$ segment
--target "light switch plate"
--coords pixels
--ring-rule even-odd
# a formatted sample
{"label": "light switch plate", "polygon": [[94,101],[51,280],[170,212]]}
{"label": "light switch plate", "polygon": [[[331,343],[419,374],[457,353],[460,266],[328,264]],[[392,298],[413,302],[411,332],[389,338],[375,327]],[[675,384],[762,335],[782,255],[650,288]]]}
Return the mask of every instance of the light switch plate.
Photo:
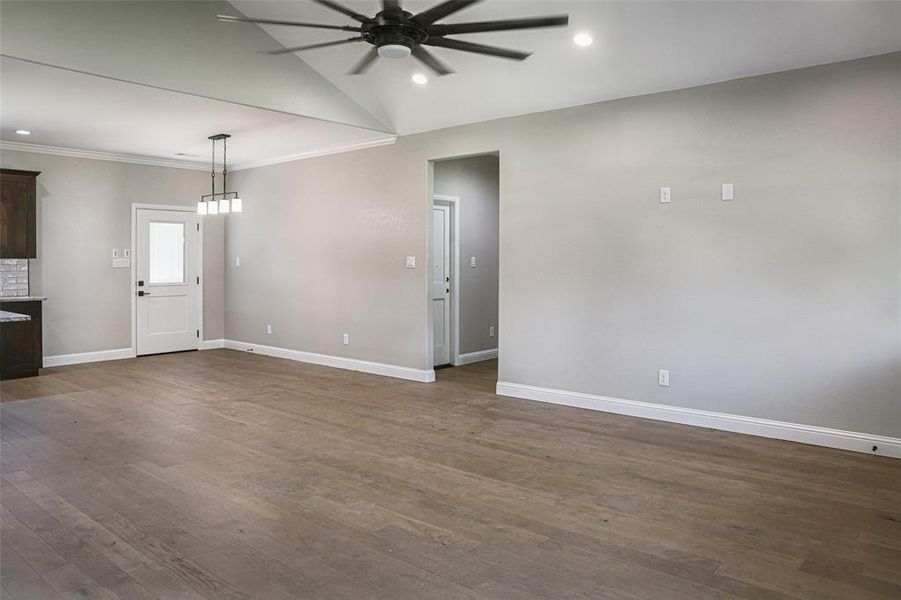
{"label": "light switch plate", "polygon": [[112,249],[112,257],[113,259],[117,259],[119,257],[119,253],[118,249]]}
{"label": "light switch plate", "polygon": [[671,187],[661,187],[660,192],[659,199],[660,203],[671,203]]}
{"label": "light switch plate", "polygon": [[130,249],[126,248],[127,249],[123,249],[123,257],[126,258],[130,258]]}
{"label": "light switch plate", "polygon": [[721,199],[725,201],[732,201],[734,198],[733,184],[729,183],[723,183],[722,186],[721,195]]}
{"label": "light switch plate", "polygon": [[470,266],[471,268],[475,268],[476,266],[476,258],[477,257],[473,256],[470,261]]}
{"label": "light switch plate", "polygon": [[241,258],[237,257],[235,259],[235,267],[240,267],[241,265],[240,259]]}
{"label": "light switch plate", "polygon": [[416,266],[416,257],[414,256],[407,256],[406,259],[406,268],[409,269],[414,269]]}

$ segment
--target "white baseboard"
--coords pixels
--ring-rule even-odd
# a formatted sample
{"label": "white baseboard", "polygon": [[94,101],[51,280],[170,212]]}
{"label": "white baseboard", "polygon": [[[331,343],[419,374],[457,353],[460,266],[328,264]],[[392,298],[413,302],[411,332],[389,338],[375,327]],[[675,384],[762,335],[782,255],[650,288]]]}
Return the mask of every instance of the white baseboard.
{"label": "white baseboard", "polygon": [[901,438],[897,438],[737,415],[635,401],[499,381],[496,388],[497,394],[506,396],[670,422],[797,442],[865,453],[901,458]]}
{"label": "white baseboard", "polygon": [[460,354],[455,362],[455,366],[460,366],[477,362],[496,359],[498,358],[498,349],[496,348],[485,350],[462,354]]}
{"label": "white baseboard", "polygon": [[214,339],[210,340],[202,340],[198,349],[203,350],[218,349],[225,348],[226,339]]}
{"label": "white baseboard", "polygon": [[351,370],[426,383],[435,382],[435,373],[433,369],[426,370],[341,357],[287,349],[226,339],[224,344],[225,348],[244,351],[250,351],[259,354],[336,368]]}
{"label": "white baseboard", "polygon": [[133,358],[137,355],[134,348],[123,348],[118,349],[79,353],[43,357],[43,367],[45,368],[84,363],[100,362],[114,360]]}

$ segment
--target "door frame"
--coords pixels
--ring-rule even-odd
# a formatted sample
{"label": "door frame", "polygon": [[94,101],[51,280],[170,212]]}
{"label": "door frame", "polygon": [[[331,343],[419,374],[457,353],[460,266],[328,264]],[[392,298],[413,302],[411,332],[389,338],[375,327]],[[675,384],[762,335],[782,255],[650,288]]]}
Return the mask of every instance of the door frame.
{"label": "door frame", "polygon": [[[132,203],[131,208],[130,276],[131,312],[131,358],[137,357],[137,303],[136,262],[137,214],[140,209],[169,211],[178,212],[196,213],[196,208],[192,206],[178,205],[170,205],[143,203]],[[202,345],[204,338],[203,313],[203,292],[205,285],[205,278],[201,273],[201,281],[199,287],[199,306],[198,325],[200,332],[198,347]],[[200,227],[199,236],[200,270],[203,271],[203,241],[204,227]]]}
{"label": "door frame", "polygon": [[[449,328],[451,340],[450,355],[450,364],[456,367],[459,361],[459,294],[460,284],[459,280],[460,262],[460,226],[461,220],[460,215],[461,205],[459,197],[450,195],[433,193],[432,207],[436,204],[449,206],[451,220],[450,225],[451,229],[450,268],[451,290],[450,299],[451,303],[450,318],[451,322]],[[428,265],[431,269],[433,257],[431,239],[429,249]],[[433,321],[430,317],[430,330],[433,336]],[[433,354],[430,362],[435,363]]]}

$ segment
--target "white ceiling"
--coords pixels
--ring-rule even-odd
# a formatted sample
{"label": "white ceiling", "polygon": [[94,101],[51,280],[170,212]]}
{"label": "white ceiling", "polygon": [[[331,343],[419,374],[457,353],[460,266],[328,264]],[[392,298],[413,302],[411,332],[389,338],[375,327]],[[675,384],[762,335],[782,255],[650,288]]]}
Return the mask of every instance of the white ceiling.
{"label": "white ceiling", "polygon": [[[409,79],[414,72],[429,72],[413,59],[381,60],[362,77],[344,74],[367,49],[363,43],[312,50],[297,55],[397,133],[405,134],[491,119],[685,87],[901,50],[901,2],[852,2],[666,1],[662,2],[620,1],[487,0],[441,21],[446,23],[567,13],[571,16],[570,27],[457,36],[463,39],[535,52],[523,63],[437,48],[433,52],[458,72],[432,80],[424,87],[414,86]],[[342,15],[310,2],[234,0],[230,3],[248,16],[343,24],[354,23]],[[350,36],[342,32],[265,25],[264,29],[286,47]],[[380,8],[377,0],[349,0],[344,4],[361,13],[372,15]],[[577,48],[571,41],[574,32],[589,32],[596,41],[590,48]],[[402,1],[402,6],[415,13],[438,2]]]}
{"label": "white ceiling", "polygon": [[[543,0],[488,0],[455,14],[444,23],[567,13],[572,17],[569,28],[474,34],[459,38],[536,52],[523,63],[436,48],[432,51],[458,72],[420,87],[411,84],[410,75],[428,71],[413,59],[381,60],[364,76],[344,75],[367,48],[362,44],[325,48],[294,55],[271,56],[261,53],[268,48],[336,39],[350,34],[311,29],[219,23],[213,17],[218,12],[241,12],[253,16],[351,25],[347,17],[318,5],[301,1],[23,2],[4,0],[0,37],[2,89],[0,100],[0,136],[2,140],[192,162],[199,167],[208,160],[208,135],[222,131],[235,135],[229,150],[233,166],[267,163],[394,140],[386,128],[403,134],[653,92],[901,50],[901,2],[798,2],[672,1],[582,2]],[[379,8],[378,0],[345,0],[356,11],[373,15]],[[580,49],[571,42],[573,33],[591,32],[596,44]],[[409,0],[404,5],[415,13],[439,1]],[[21,127],[34,133],[25,139],[12,132]]]}
{"label": "white ceiling", "polygon": [[[300,157],[308,153],[323,153],[343,148],[392,141],[395,136],[370,130],[128,83],[4,57],[0,61],[3,89],[0,111],[0,139],[49,146],[194,162],[201,168],[208,168],[210,148],[209,135],[220,132],[230,133],[229,162],[234,169]],[[26,137],[15,135],[15,129],[31,130],[32,134]]]}
{"label": "white ceiling", "polygon": [[3,55],[124,81],[277,111],[339,122],[385,132],[386,127],[302,61],[291,55],[270,56],[263,52],[275,44],[274,40],[256,26],[238,27],[218,22],[216,14],[234,10],[225,0],[137,1],[64,1],[3,0],[0,24],[0,45]]}

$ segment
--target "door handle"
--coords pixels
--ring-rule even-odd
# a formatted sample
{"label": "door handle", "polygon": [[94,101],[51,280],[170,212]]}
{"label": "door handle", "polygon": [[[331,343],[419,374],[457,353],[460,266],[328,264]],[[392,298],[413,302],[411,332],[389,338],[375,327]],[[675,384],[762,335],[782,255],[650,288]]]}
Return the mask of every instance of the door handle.
{"label": "door handle", "polygon": [[150,295],[150,292],[146,292],[142,290],[139,290],[137,293],[138,296],[141,297],[145,296]]}

